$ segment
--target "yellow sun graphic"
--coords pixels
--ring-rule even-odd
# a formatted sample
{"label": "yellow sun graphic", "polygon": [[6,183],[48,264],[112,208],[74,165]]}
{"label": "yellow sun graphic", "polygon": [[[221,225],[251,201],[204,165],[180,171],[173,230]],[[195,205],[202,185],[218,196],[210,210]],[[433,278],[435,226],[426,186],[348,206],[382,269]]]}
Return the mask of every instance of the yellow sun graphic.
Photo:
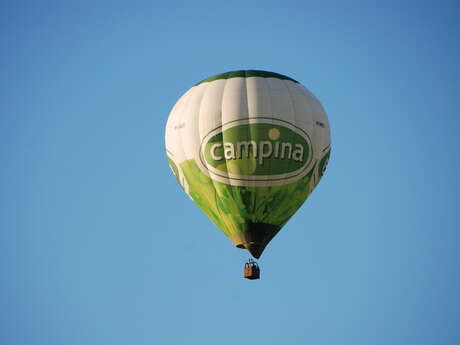
{"label": "yellow sun graphic", "polygon": [[268,131],[268,135],[270,139],[274,141],[275,140],[279,139],[280,135],[280,131],[276,128],[272,128]]}

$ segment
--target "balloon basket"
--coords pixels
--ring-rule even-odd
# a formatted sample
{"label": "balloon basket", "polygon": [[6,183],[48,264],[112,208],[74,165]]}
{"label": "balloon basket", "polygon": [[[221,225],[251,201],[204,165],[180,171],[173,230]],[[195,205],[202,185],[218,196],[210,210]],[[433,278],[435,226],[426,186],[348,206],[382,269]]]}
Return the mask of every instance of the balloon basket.
{"label": "balloon basket", "polygon": [[260,279],[260,269],[258,265],[254,260],[250,259],[249,260],[246,264],[245,262],[244,270],[243,274],[244,278],[252,280]]}

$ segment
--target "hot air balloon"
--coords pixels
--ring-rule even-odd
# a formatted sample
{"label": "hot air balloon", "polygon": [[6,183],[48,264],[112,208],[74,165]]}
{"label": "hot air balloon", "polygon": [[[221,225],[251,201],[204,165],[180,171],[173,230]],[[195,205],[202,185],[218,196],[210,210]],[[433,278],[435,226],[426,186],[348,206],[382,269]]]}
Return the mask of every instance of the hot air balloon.
{"label": "hot air balloon", "polygon": [[330,130],[327,115],[317,98],[296,80],[281,74],[258,70],[241,70],[216,75],[201,81],[188,90],[177,102],[170,113],[166,127],[165,140],[168,162],[179,184],[196,204],[233,243],[236,247],[247,249],[255,258],[259,258],[267,245],[299,208],[319,182],[326,168],[330,153]]}

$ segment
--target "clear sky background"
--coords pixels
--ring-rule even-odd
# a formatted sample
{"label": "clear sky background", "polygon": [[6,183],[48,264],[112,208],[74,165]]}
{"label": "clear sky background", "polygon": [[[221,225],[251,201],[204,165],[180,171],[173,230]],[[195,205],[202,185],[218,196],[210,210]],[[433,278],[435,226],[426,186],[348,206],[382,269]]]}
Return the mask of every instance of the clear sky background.
{"label": "clear sky background", "polygon": [[[460,8],[457,1],[196,1],[112,1],[1,1],[0,10],[0,345],[138,345],[237,344],[392,345],[460,344],[459,202]],[[164,129],[170,109],[184,92],[206,76],[237,69],[261,69],[286,74],[308,87],[321,101],[329,115],[332,131],[332,155],[326,175],[308,200],[270,244],[261,259],[262,280],[253,282],[241,278],[243,262],[250,256],[230,243],[183,193],[169,169],[164,152]]]}

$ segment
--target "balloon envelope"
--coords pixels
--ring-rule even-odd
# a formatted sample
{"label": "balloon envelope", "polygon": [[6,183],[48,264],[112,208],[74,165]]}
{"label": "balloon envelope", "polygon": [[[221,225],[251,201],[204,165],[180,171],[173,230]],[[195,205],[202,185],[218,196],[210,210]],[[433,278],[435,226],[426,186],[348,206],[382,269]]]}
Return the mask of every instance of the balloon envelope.
{"label": "balloon envelope", "polygon": [[265,247],[303,203],[318,183],[326,167],[330,152],[330,131],[327,115],[319,102],[307,89],[294,79],[272,72],[247,70],[224,73],[204,80],[194,86],[181,97],[172,109],[167,122],[165,139],[167,155],[170,166],[180,185],[196,204],[237,247],[248,249],[257,259]]}

